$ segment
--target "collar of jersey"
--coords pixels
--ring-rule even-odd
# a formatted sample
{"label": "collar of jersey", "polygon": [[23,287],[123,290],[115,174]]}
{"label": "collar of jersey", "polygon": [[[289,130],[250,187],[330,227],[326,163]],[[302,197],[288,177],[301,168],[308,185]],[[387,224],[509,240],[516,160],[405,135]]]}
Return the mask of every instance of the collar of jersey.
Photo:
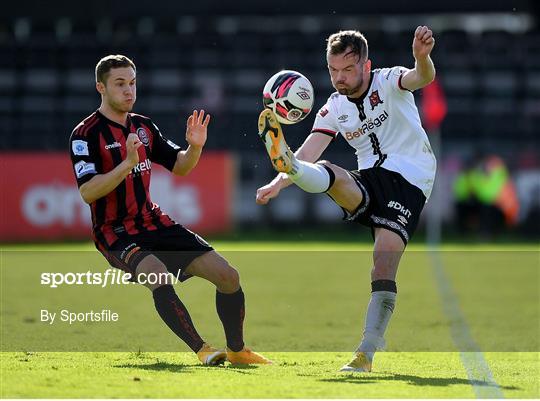
{"label": "collar of jersey", "polygon": [[370,78],[368,86],[364,93],[359,97],[357,98],[351,98],[347,96],[347,100],[348,100],[353,103],[357,104],[361,104],[369,91],[369,90],[371,87],[374,75],[373,71],[371,71],[370,74]]}
{"label": "collar of jersey", "polygon": [[115,126],[124,130],[129,130],[129,129],[131,125],[131,118],[130,113],[128,113],[127,120],[127,126],[124,126],[116,122],[111,120],[104,115],[98,110],[96,110],[96,114],[102,119],[106,121],[108,125],[109,124]]}

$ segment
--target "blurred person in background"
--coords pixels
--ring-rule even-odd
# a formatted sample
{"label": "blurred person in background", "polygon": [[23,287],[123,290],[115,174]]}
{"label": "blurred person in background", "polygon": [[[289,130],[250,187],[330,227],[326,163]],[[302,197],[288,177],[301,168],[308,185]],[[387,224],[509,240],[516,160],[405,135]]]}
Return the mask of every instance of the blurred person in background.
{"label": "blurred person in background", "polygon": [[519,203],[513,181],[503,160],[495,155],[483,155],[477,152],[475,156],[466,162],[464,170],[460,172],[454,180],[453,187],[458,227],[461,233],[478,233],[484,238],[491,238],[505,229],[514,227],[517,222],[519,211]]}

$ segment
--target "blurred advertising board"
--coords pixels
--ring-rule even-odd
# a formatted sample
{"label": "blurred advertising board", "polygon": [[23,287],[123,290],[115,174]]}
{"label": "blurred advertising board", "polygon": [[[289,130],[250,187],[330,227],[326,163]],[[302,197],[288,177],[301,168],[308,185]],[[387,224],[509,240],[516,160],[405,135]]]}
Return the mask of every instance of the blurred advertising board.
{"label": "blurred advertising board", "polygon": [[[0,173],[2,190],[1,200],[0,241],[44,240],[65,239],[90,239],[91,223],[89,206],[83,202],[77,188],[69,155],[61,152],[53,153],[13,153],[0,153],[1,166]],[[228,231],[232,224],[232,202],[234,187],[234,169],[232,156],[224,152],[205,152],[198,165],[187,177],[176,177],[157,163],[152,164],[151,196],[153,202],[159,204],[163,211],[179,223],[201,234],[215,233]]]}

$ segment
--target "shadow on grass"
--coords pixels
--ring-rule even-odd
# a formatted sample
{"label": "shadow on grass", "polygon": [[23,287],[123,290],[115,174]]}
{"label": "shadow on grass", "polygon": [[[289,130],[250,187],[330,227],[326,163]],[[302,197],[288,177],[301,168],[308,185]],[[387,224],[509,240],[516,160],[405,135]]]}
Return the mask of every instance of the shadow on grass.
{"label": "shadow on grass", "polygon": [[[396,374],[389,374],[385,375],[377,374],[351,374],[345,374],[341,377],[322,379],[319,380],[323,382],[352,383],[362,384],[386,381],[402,381],[415,386],[437,386],[441,387],[461,384],[464,385],[471,385],[490,387],[497,387],[489,382],[475,380],[471,381],[467,379],[452,377],[446,378],[442,377],[426,377],[410,375]],[[497,386],[500,388],[506,390],[518,390],[521,388],[514,386]]]}
{"label": "shadow on grass", "polygon": [[244,374],[249,374],[245,370],[257,369],[257,366],[245,365],[211,366],[207,366],[200,364],[187,364],[163,362],[158,361],[158,362],[143,364],[145,363],[127,363],[113,366],[117,368],[136,369],[152,371],[165,371],[175,373],[187,372],[193,369],[217,369]]}

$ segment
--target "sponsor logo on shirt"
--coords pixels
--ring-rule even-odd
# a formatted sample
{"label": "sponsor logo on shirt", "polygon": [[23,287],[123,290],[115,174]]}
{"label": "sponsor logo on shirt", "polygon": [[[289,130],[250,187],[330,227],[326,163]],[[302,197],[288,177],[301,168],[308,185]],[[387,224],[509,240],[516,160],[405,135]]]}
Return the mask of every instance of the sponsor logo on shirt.
{"label": "sponsor logo on shirt", "polygon": [[348,121],[348,117],[350,116],[344,114],[344,115],[339,116],[338,119],[340,122],[344,123]]}
{"label": "sponsor logo on shirt", "polygon": [[390,117],[387,111],[385,111],[374,119],[370,118],[365,121],[358,129],[352,132],[345,132],[345,138],[349,141],[359,137],[376,128],[381,127],[384,122]]}
{"label": "sponsor logo on shirt", "polygon": [[113,142],[115,143],[105,145],[105,150],[109,150],[115,148],[120,148],[121,146],[122,145],[118,142]]}
{"label": "sponsor logo on shirt", "polygon": [[148,146],[149,144],[149,137],[145,129],[141,127],[142,128],[138,128],[136,132],[138,136],[140,141],[142,142],[144,146]]}
{"label": "sponsor logo on shirt", "polygon": [[146,173],[148,174],[150,172],[152,163],[151,163],[150,159],[145,159],[144,161],[137,164],[132,170],[131,174],[138,174],[142,175],[142,174]]}
{"label": "sponsor logo on shirt", "polygon": [[77,178],[80,178],[87,174],[94,173],[96,173],[95,167],[95,163],[88,163],[82,160],[78,162],[74,165],[74,167],[75,173]]}
{"label": "sponsor logo on shirt", "polygon": [[72,143],[72,150],[74,155],[81,156],[88,156],[89,154],[88,144],[86,141],[80,140],[73,140]]}

